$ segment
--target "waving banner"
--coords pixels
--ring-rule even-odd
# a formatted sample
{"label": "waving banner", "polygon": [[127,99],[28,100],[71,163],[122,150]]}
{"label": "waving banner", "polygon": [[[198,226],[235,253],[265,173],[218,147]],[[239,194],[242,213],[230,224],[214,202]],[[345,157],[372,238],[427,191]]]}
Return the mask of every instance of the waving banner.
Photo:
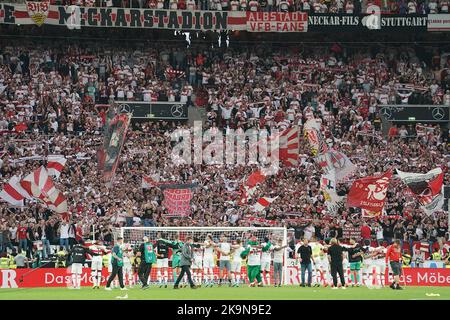
{"label": "waving banner", "polygon": [[312,153],[315,155],[322,154],[328,151],[328,147],[322,134],[321,129],[321,124],[318,120],[314,119],[309,119],[304,126],[304,134],[306,138],[307,138],[312,150]]}
{"label": "waving banner", "polygon": [[192,198],[193,194],[192,190],[189,188],[185,188],[183,189],[164,189],[164,196],[163,205],[168,211],[168,215],[175,216],[190,216],[190,202]]}
{"label": "waving banner", "polygon": [[334,150],[330,150],[326,152],[317,156],[317,161],[320,167],[321,167],[325,174],[329,174],[334,171],[335,178],[338,183],[345,180],[349,177],[356,171],[356,167],[349,159],[344,153]]}
{"label": "waving banner", "polygon": [[384,206],[384,204],[387,192],[388,186],[392,177],[392,171],[388,171],[380,176],[370,176],[355,180],[352,185],[347,198],[347,207],[357,207],[374,212],[380,212]]}
{"label": "waving banner", "polygon": [[119,156],[123,146],[131,117],[131,114],[117,114],[112,119],[107,121],[104,137],[104,141],[103,148],[99,150],[99,167],[103,172],[106,181],[110,181],[114,175],[119,161]]}
{"label": "waving banner", "polygon": [[320,189],[324,195],[325,201],[328,211],[332,213],[336,213],[340,207],[345,207],[344,197],[338,195],[336,188],[336,178],[334,172],[322,175],[320,181]]}
{"label": "waving banner", "polygon": [[397,170],[397,174],[418,201],[423,209],[428,214],[441,209],[444,202],[444,196],[442,190],[444,174],[441,168],[436,168],[424,174],[402,172],[402,171]]}

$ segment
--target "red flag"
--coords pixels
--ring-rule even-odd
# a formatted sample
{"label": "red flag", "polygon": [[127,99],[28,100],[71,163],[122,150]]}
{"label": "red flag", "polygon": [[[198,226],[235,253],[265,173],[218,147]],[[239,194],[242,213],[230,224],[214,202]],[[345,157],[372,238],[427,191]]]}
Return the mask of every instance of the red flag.
{"label": "red flag", "polygon": [[347,207],[357,207],[371,211],[377,212],[381,211],[384,205],[388,186],[392,177],[392,171],[388,171],[380,176],[370,176],[355,180],[352,185],[347,198]]}
{"label": "red flag", "polygon": [[256,186],[257,184],[265,181],[265,175],[259,170],[254,172],[248,177],[248,178],[245,184],[247,186],[250,188],[252,188]]}
{"label": "red flag", "polygon": [[25,123],[21,123],[17,124],[14,128],[14,131],[19,132],[25,131],[28,127]]}

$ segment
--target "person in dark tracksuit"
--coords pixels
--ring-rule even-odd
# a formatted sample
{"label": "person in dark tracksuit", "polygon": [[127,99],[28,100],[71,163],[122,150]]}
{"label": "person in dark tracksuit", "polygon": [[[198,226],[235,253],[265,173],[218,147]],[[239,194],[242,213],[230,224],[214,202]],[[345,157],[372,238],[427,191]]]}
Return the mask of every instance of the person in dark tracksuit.
{"label": "person in dark tracksuit", "polygon": [[112,272],[109,278],[108,279],[105,290],[113,290],[109,287],[117,275],[118,276],[121,289],[122,290],[129,290],[124,286],[123,279],[123,253],[122,249],[123,239],[122,237],[118,237],[115,245],[112,250],[111,256]]}
{"label": "person in dark tracksuit", "polygon": [[196,289],[196,286],[192,279],[190,268],[193,258],[193,253],[192,246],[193,242],[192,237],[188,236],[181,250],[181,254],[180,261],[181,271],[174,285],[174,289],[178,289],[179,282],[183,279],[184,274],[186,273],[190,285],[192,289]]}
{"label": "person in dark tracksuit", "polygon": [[139,250],[137,255],[141,257],[141,262],[139,266],[138,275],[142,285],[141,289],[145,289],[149,288],[148,281],[152,266],[152,264],[156,262],[156,256],[154,252],[153,244],[150,242],[148,237],[144,236],[143,240],[144,242],[140,245]]}
{"label": "person in dark tracksuit", "polygon": [[340,245],[335,237],[329,241],[331,245],[328,249],[328,259],[329,259],[331,275],[333,279],[333,285],[334,285],[333,289],[337,289],[337,275],[339,275],[340,280],[342,287],[342,289],[346,289],[345,285],[345,281],[343,267],[343,253],[348,250]]}

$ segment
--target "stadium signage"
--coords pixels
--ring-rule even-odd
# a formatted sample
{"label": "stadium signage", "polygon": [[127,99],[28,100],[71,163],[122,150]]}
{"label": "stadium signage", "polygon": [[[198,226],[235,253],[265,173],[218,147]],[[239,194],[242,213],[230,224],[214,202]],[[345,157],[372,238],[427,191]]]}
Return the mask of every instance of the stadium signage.
{"label": "stadium signage", "polygon": [[307,14],[303,12],[247,12],[247,30],[251,32],[307,32],[308,19]]}
{"label": "stadium signage", "polygon": [[429,14],[428,17],[428,22],[427,27],[428,31],[450,31],[450,14]]}
{"label": "stadium signage", "polygon": [[178,102],[146,102],[124,101],[116,101],[115,103],[117,104],[119,112],[129,112],[133,114],[131,119],[164,120],[184,120],[188,119],[188,108],[186,104]]}
{"label": "stadium signage", "polygon": [[[327,31],[331,30],[331,27],[338,31],[365,31],[369,30],[366,24],[366,20],[369,15],[337,14],[310,14],[308,17],[308,31]],[[381,15],[381,30],[386,29],[412,29],[417,32],[421,30],[426,31],[428,23],[427,15],[410,15],[406,16],[394,15]]]}
{"label": "stadium signage", "polygon": [[410,121],[421,122],[446,122],[450,121],[450,115],[449,106],[443,105],[415,105],[402,104],[398,105],[380,105],[380,113],[386,120],[396,122],[406,122]]}
{"label": "stadium signage", "polygon": [[46,2],[27,2],[27,4],[0,4],[0,23],[23,25],[50,25],[65,26],[71,29],[80,29],[84,27],[105,27],[169,29],[174,30],[245,30],[251,32],[306,32],[308,23],[307,14],[302,12],[256,12],[234,11],[198,11],[120,8],[64,6],[53,6]]}
{"label": "stadium signage", "polygon": [[[113,8],[86,8],[80,7],[81,16],[80,23],[81,27],[85,26],[94,27],[130,27],[147,28],[170,29],[203,30],[227,30],[227,25],[228,13],[216,11],[205,12],[201,11],[192,12],[188,11],[148,10]],[[64,7],[58,7],[59,15],[59,25],[65,25],[70,15]]]}
{"label": "stadium signage", "polygon": [[[44,24],[51,25],[67,26],[77,24],[79,28],[86,27],[119,27],[187,30],[246,30],[246,12],[214,11],[193,11],[171,10],[138,9],[124,8],[108,8],[65,6],[55,6],[51,5],[44,7],[37,2],[28,2],[27,5],[23,4],[0,4],[0,23],[24,25],[36,24],[40,26]],[[40,14],[38,19],[36,19],[38,8]],[[31,4],[37,4],[32,7]]]}

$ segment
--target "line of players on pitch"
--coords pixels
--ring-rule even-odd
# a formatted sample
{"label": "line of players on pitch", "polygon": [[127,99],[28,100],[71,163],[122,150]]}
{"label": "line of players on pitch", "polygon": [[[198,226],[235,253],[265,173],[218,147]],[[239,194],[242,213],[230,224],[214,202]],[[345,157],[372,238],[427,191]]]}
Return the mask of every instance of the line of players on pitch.
{"label": "line of players on pitch", "polygon": [[[273,283],[275,287],[282,285],[283,277],[283,265],[285,250],[292,251],[287,245],[282,243],[282,239],[274,237],[270,239],[266,236],[261,243],[255,235],[244,241],[238,239],[230,241],[226,235],[222,234],[218,242],[214,242],[212,234],[207,234],[203,243],[194,237],[193,252],[193,259],[191,267],[193,281],[198,286],[211,287],[215,285],[227,284],[234,287],[238,287],[245,282],[245,277],[241,272],[245,262],[247,266],[247,279],[250,286],[264,286]],[[184,244],[179,235],[175,235],[173,240],[166,239],[167,235],[163,233],[158,233],[156,241],[152,242],[156,258],[157,278],[157,286],[167,288],[169,283],[175,282],[180,271],[180,260],[181,250]],[[91,277],[94,289],[99,288],[102,281],[102,270],[106,266],[110,275],[112,271],[111,258],[111,251],[100,243],[88,239],[84,245],[79,247],[84,250],[86,257],[80,257],[84,254],[74,254],[75,247],[71,252],[73,260],[71,270],[73,288],[80,288],[82,268],[86,258],[91,259]],[[312,250],[312,260],[316,276],[314,281],[316,286],[325,286],[332,285],[329,262],[327,256],[327,249],[329,245],[314,241],[308,243]],[[126,285],[131,287],[136,285],[136,275],[139,271],[142,260],[140,252],[134,249],[130,243],[124,243],[120,246],[123,251],[123,274]],[[377,267],[377,271],[373,273],[373,277],[382,277],[385,264],[384,260],[386,248],[382,247],[373,248],[369,246],[365,246],[361,248],[364,254],[365,264]],[[360,275],[361,267],[354,269],[350,263],[351,277],[354,286],[362,285],[362,280]],[[298,249],[304,242],[299,242],[295,248],[294,253],[298,263]],[[214,273],[217,257],[220,272],[218,278]],[[169,254],[172,249],[172,264],[169,268]],[[185,276],[180,286],[187,286],[187,280]],[[112,282],[111,287],[118,287],[118,280]],[[171,269],[173,276],[173,280],[169,282],[169,273]],[[271,266],[273,266],[273,282],[271,282]],[[150,280],[146,284],[140,283],[143,288],[148,287]],[[353,243],[347,247],[357,247],[359,244]],[[146,236],[144,241],[150,241]]]}

